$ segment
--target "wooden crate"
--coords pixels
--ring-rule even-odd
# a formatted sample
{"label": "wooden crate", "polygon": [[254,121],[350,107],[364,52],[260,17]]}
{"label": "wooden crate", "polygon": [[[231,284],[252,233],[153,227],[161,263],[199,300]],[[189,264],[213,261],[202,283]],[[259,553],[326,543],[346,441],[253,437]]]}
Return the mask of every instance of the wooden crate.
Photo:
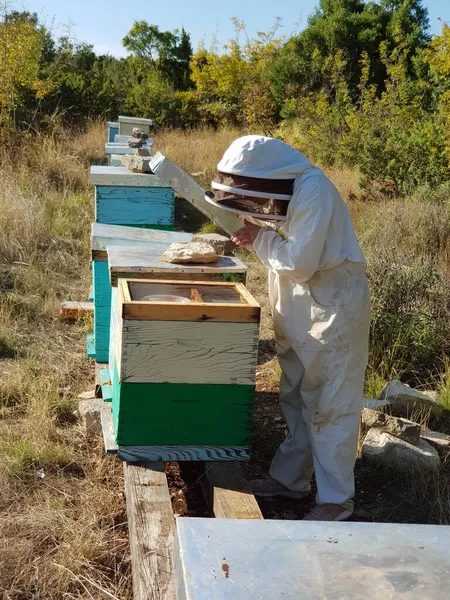
{"label": "wooden crate", "polygon": [[[242,284],[217,282],[154,280],[120,280],[115,290],[112,314],[110,357],[113,387],[112,410],[117,444],[135,446],[202,446],[248,448],[250,443],[256,368],[260,307]],[[192,303],[143,301],[143,297],[154,294],[169,294],[193,299]]]}
{"label": "wooden crate", "polygon": [[91,182],[95,187],[95,221],[99,223],[145,227],[156,229],[173,230],[174,220],[174,190],[156,175],[130,172],[126,167],[102,166],[91,166]]}

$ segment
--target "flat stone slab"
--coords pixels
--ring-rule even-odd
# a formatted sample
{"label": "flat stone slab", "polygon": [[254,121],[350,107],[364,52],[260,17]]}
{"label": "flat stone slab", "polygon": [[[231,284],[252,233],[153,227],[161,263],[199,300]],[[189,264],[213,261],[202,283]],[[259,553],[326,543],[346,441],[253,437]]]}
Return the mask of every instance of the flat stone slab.
{"label": "flat stone slab", "polygon": [[421,438],[436,447],[441,448],[450,448],[450,435],[445,434],[440,432],[433,431],[429,429],[424,429],[421,433]]}
{"label": "flat stone slab", "polygon": [[393,380],[385,386],[380,396],[380,400],[390,403],[392,412],[399,416],[409,416],[413,411],[428,412],[436,412],[441,409],[438,402],[439,398],[438,393],[431,391],[419,391],[397,380]]}
{"label": "flat stone slab", "polygon": [[387,600],[399,599],[412,600],[447,600],[449,596],[450,576],[450,528],[444,526],[371,523],[347,523],[264,520],[243,520],[187,518],[177,518],[174,564],[177,600]]}
{"label": "flat stone slab", "polygon": [[365,438],[362,448],[362,456],[366,459],[381,463],[389,467],[402,471],[411,472],[419,470],[430,471],[440,468],[440,459],[438,453],[429,443],[420,438],[419,446],[415,446],[405,441],[379,429],[370,429]]}
{"label": "flat stone slab", "polygon": [[237,246],[228,238],[222,235],[215,233],[209,233],[207,234],[194,234],[192,240],[194,242],[201,242],[206,243],[210,245],[214,248],[218,255],[225,255],[231,253]]}
{"label": "flat stone slab", "polygon": [[410,443],[415,445],[419,445],[421,430],[421,426],[407,419],[395,417],[379,411],[363,408],[362,415],[362,423],[367,427],[371,428],[373,427],[378,428]]}

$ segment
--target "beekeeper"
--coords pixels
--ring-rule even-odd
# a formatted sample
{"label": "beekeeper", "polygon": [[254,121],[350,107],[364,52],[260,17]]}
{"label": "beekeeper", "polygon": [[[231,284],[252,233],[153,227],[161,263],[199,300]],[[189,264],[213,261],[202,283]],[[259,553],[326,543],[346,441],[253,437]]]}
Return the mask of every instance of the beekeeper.
{"label": "beekeeper", "polygon": [[260,496],[285,496],[300,498],[310,493],[311,478],[314,471],[317,485],[316,505],[305,520],[338,521],[347,519],[353,513],[354,474],[360,414],[362,406],[364,373],[367,365],[370,300],[365,270],[365,260],[356,238],[347,207],[337,190],[320,169],[312,165],[304,155],[281,141],[261,136],[245,136],[233,142],[218,165],[218,172],[212,187],[213,202],[246,217],[246,224],[231,237],[238,246],[252,246],[269,273],[269,292],[281,371],[280,402],[288,427],[288,435],[279,448],[270,466],[270,478],[251,482],[253,493]]}

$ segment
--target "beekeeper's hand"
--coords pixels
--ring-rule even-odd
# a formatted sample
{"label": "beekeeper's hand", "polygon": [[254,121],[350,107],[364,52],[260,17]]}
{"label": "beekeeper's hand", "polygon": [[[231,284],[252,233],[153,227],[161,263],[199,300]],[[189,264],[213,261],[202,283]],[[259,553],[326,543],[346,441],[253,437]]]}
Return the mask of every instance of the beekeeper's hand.
{"label": "beekeeper's hand", "polygon": [[261,228],[259,226],[252,224],[244,220],[245,226],[237,231],[232,235],[231,240],[239,247],[251,247],[259,232]]}

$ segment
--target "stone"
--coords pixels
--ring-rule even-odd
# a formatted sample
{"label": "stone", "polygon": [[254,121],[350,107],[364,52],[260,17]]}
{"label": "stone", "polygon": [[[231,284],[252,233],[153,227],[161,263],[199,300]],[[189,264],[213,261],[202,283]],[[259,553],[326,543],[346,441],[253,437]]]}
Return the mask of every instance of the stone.
{"label": "stone", "polygon": [[410,443],[417,446],[419,445],[421,430],[421,426],[418,424],[406,419],[395,417],[379,411],[366,408],[363,408],[361,418],[364,425],[369,428],[373,427],[378,428]]}
{"label": "stone", "polygon": [[429,443],[421,439],[417,447],[403,440],[381,430],[376,428],[371,428],[367,434],[364,440],[362,448],[362,457],[369,461],[377,462],[389,467],[402,471],[411,472],[419,470],[433,471],[438,469],[440,465],[440,461],[438,453]]}
{"label": "stone", "polygon": [[208,244],[200,242],[175,242],[161,255],[161,260],[166,262],[178,264],[193,263],[213,263],[218,261],[218,256],[213,247]]}
{"label": "stone", "polygon": [[95,389],[78,394],[78,399],[86,400],[87,399],[93,399],[96,397],[95,390]]}
{"label": "stone", "polygon": [[135,138],[143,140],[147,140],[149,136],[143,130],[138,127],[134,127],[132,131],[132,138]]}
{"label": "stone", "polygon": [[383,400],[375,399],[371,399],[363,398],[363,408],[374,409],[372,410],[382,411],[382,410],[390,405],[389,402]]}
{"label": "stone", "polygon": [[101,421],[100,414],[105,402],[100,398],[95,398],[93,399],[87,399],[79,401],[78,410],[83,426],[88,436],[102,435]]}
{"label": "stone", "polygon": [[450,449],[450,435],[445,434],[440,432],[433,431],[427,428],[421,431],[421,438],[436,447],[445,449],[446,448]]}
{"label": "stone", "polygon": [[194,234],[192,240],[192,241],[197,242],[203,242],[208,244],[212,246],[215,250],[218,255],[225,255],[230,253],[237,247],[230,239],[225,236],[215,233],[208,233],[206,234]]}
{"label": "stone", "polygon": [[426,392],[419,391],[397,380],[393,380],[385,385],[380,396],[379,400],[384,401],[389,403],[392,413],[398,416],[409,416],[414,411],[418,411],[428,413],[436,413],[440,412],[439,395],[435,392],[430,391]]}
{"label": "stone", "polygon": [[121,155],[121,161],[123,165],[133,172],[146,173],[152,173],[150,165],[151,156],[140,156],[135,154],[133,155]]}
{"label": "stone", "polygon": [[127,143],[129,148],[138,148],[145,147],[146,143],[144,142],[146,141],[139,138],[130,137]]}

